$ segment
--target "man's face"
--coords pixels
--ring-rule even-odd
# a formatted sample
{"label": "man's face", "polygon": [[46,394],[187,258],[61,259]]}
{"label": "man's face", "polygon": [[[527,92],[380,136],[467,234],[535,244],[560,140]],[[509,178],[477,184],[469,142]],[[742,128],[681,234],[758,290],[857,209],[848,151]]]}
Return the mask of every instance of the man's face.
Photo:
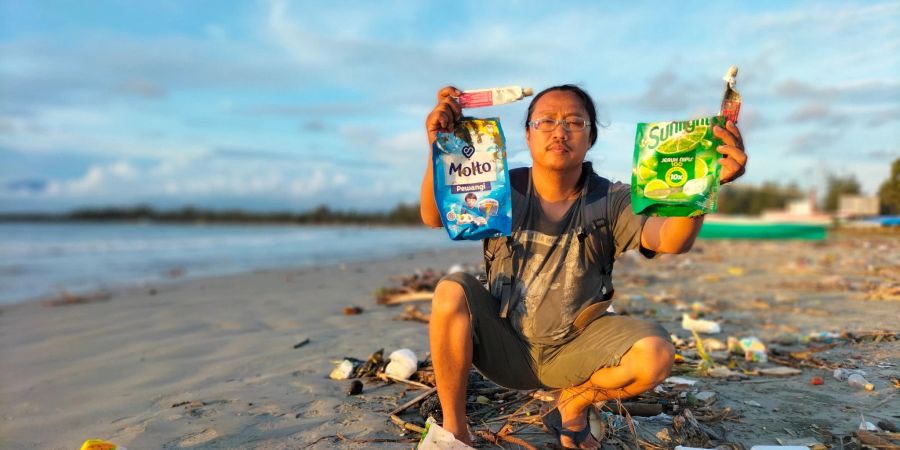
{"label": "man's face", "polygon": [[466,205],[470,208],[474,208],[474,207],[476,203],[476,198],[469,197],[465,199],[465,201]]}
{"label": "man's face", "polygon": [[[526,130],[526,141],[530,150],[534,165],[551,170],[567,170],[581,165],[590,146],[590,127],[580,131],[567,131],[561,123],[552,131],[543,131],[535,130],[530,127]],[[588,120],[589,116],[580,99],[575,93],[564,91],[552,91],[543,95],[535,105],[530,121],[546,118],[558,120],[578,117]]]}

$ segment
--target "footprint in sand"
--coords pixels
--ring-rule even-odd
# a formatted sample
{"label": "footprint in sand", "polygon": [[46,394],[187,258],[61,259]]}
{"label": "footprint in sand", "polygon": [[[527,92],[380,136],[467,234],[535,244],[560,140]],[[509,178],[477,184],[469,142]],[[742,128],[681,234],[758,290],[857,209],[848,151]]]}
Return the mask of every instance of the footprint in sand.
{"label": "footprint in sand", "polygon": [[184,437],[179,443],[179,447],[189,447],[208,442],[209,441],[218,437],[218,432],[213,429],[205,429],[198,433],[190,434]]}

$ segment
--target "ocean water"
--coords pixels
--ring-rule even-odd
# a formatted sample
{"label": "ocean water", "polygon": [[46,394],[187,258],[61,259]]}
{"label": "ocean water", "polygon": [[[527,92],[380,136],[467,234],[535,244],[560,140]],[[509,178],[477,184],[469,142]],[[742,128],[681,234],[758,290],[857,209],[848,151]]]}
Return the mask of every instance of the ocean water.
{"label": "ocean water", "polygon": [[9,304],[28,299],[56,295],[61,292],[82,292],[171,280],[173,273],[178,273],[178,279],[231,274],[261,270],[346,262],[393,256],[410,252],[478,244],[451,241],[444,231],[415,227],[287,226],[265,225],[181,225],[67,223],[63,224],[0,223],[0,303]]}

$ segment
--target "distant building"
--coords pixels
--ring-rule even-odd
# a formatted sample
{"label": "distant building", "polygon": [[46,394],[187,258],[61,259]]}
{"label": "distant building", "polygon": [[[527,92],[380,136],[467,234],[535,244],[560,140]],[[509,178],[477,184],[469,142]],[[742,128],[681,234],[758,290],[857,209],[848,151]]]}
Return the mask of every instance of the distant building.
{"label": "distant building", "polygon": [[854,218],[876,216],[879,214],[880,206],[879,198],[875,196],[843,195],[839,197],[838,216],[845,218]]}
{"label": "distant building", "polygon": [[787,214],[802,216],[809,216],[817,213],[815,205],[815,197],[805,199],[789,201],[786,207]]}
{"label": "distant building", "polygon": [[809,223],[825,225],[831,224],[832,218],[830,215],[819,212],[816,207],[816,199],[815,192],[811,191],[807,197],[808,198],[789,201],[783,210],[764,210],[761,215],[761,219],[765,221],[774,222]]}

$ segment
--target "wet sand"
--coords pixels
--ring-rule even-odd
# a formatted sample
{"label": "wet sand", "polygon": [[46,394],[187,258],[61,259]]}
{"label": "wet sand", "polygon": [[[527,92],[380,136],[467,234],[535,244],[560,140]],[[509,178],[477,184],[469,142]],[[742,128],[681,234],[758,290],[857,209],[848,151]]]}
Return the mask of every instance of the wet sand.
{"label": "wet sand", "polygon": [[[367,380],[363,395],[346,397],[347,382],[327,379],[335,361],[347,356],[364,359],[377,349],[411,348],[422,358],[428,350],[427,327],[420,323],[393,320],[403,309],[375,305],[373,290],[391,283],[390,278],[428,267],[443,270],[456,263],[478,265],[481,248],[470,246],[456,250],[422,253],[371,262],[247,274],[115,291],[104,301],[50,307],[35,301],[0,308],[0,448],[71,449],[90,437],[110,439],[129,448],[302,448],[319,439],[311,448],[411,448],[385,413],[420,392],[412,388]],[[701,241],[691,254],[644,260],[632,253],[622,257],[616,266],[617,310],[655,319],[683,340],[691,335],[679,326],[682,310],[699,301],[724,328],[718,337],[755,335],[771,346],[793,349],[807,348],[797,337],[820,331],[898,331],[900,303],[888,295],[900,282],[900,240],[895,236],[843,236],[821,243]],[[777,444],[776,440],[815,436],[820,442],[856,432],[862,414],[871,422],[885,419],[900,423],[900,396],[890,380],[900,372],[900,343],[889,338],[878,342],[843,342],[814,356],[828,365],[864,368],[875,391],[859,391],[833,379],[828,369],[803,368],[801,375],[783,378],[752,376],[743,382],[701,378],[698,389],[716,392],[716,408],[731,407],[739,418],[719,424],[727,440],[744,444]],[[551,441],[536,429],[521,437],[536,445]],[[639,432],[652,436],[661,426],[639,418]],[[344,316],[341,309],[352,304],[365,308],[361,315]],[[815,375],[825,378],[822,386],[809,385]],[[293,348],[308,337],[309,344]]]}

